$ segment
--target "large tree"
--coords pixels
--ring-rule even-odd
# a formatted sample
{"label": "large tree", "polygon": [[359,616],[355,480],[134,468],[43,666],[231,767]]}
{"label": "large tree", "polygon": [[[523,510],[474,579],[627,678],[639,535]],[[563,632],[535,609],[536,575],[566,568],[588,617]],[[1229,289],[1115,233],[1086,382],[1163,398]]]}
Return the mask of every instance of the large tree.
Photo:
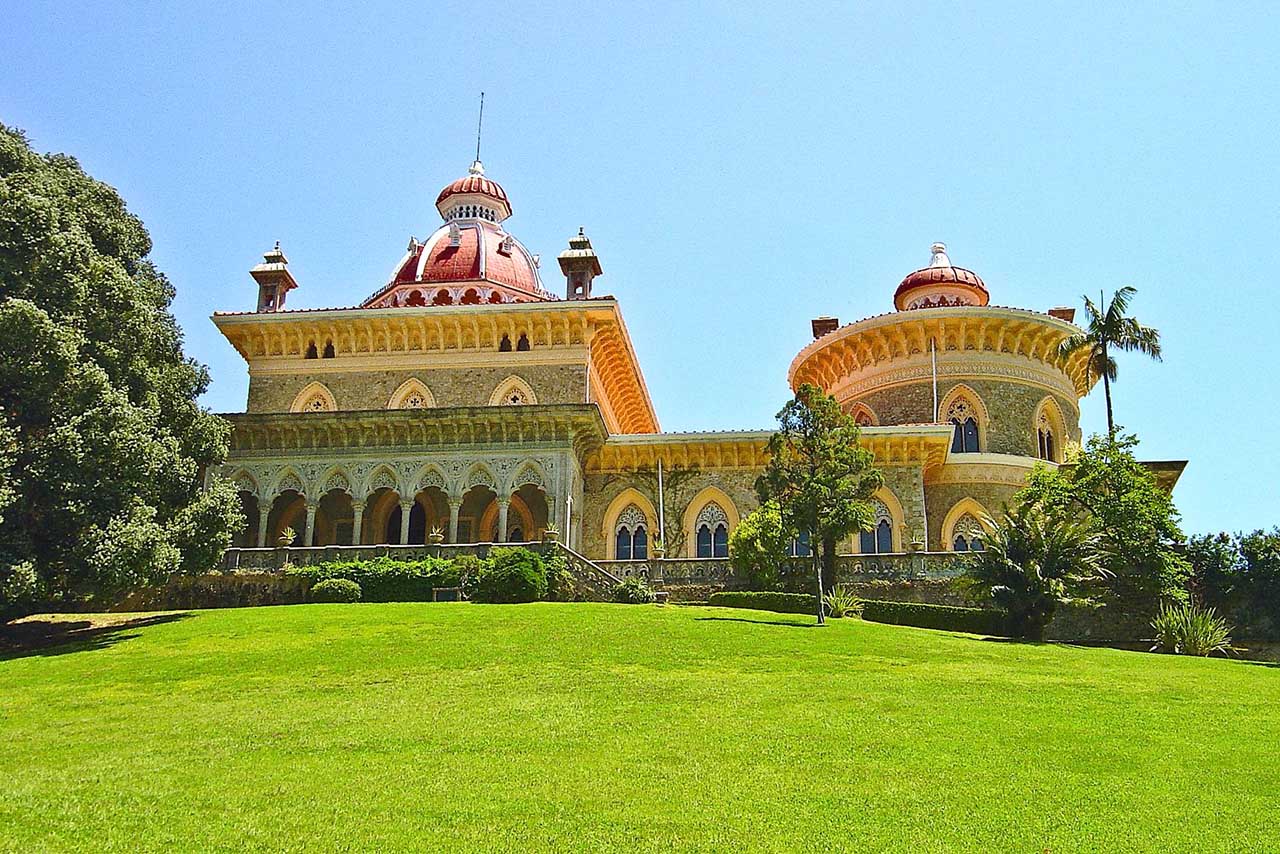
{"label": "large tree", "polygon": [[835,543],[852,533],[871,529],[875,513],[869,499],[883,483],[882,475],[874,466],[874,454],[859,445],[860,429],[852,417],[842,411],[836,401],[814,385],[804,384],[778,414],[779,428],[768,444],[770,460],[755,486],[762,505],[772,502],[778,507],[784,531],[791,537],[808,530],[812,542],[821,544],[821,557],[817,548],[813,549],[815,582],[818,595],[818,623],[824,623],[822,600],[825,590],[822,573],[823,558],[833,565]]}
{"label": "large tree", "polygon": [[1162,353],[1158,330],[1142,325],[1136,319],[1126,315],[1131,300],[1136,293],[1133,287],[1121,287],[1113,296],[1109,304],[1100,293],[1105,311],[1085,296],[1083,298],[1088,321],[1085,331],[1068,337],[1060,346],[1060,352],[1064,357],[1082,349],[1088,349],[1087,373],[1103,378],[1109,436],[1114,437],[1116,433],[1112,403],[1111,384],[1116,378],[1118,369],[1112,351],[1137,351],[1159,361]]}
{"label": "large tree", "polygon": [[1061,510],[1092,519],[1103,555],[1102,565],[1112,577],[1101,601],[1144,626],[1155,614],[1162,602],[1186,602],[1190,566],[1182,553],[1183,535],[1179,526],[1180,517],[1169,491],[1160,486],[1151,470],[1138,461],[1133,452],[1138,440],[1132,436],[1103,437],[1092,435],[1071,465],[1055,468],[1037,467],[1028,478],[1028,485],[1017,495],[1017,501],[1038,504],[1050,512]]}
{"label": "large tree", "polygon": [[147,231],[112,188],[86,175],[72,157],[34,153],[21,133],[0,125],[0,619],[39,607],[67,606],[84,597],[151,581],[176,571],[206,569],[218,559],[240,514],[230,486],[201,491],[204,469],[224,460],[230,427],[196,403],[209,382],[205,368],[183,355],[181,331],[169,310],[174,288],[147,258],[151,245]]}

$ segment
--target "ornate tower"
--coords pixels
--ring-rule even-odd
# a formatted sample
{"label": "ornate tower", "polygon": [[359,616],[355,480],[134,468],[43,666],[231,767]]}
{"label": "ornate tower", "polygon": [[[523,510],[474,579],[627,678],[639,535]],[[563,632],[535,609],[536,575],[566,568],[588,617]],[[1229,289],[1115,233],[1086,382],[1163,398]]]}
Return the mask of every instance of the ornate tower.
{"label": "ornate tower", "polygon": [[603,273],[598,257],[592,248],[589,238],[584,234],[584,230],[580,227],[578,234],[570,239],[569,248],[559,254],[558,261],[567,281],[566,299],[590,299],[593,279]]}
{"label": "ornate tower", "polygon": [[299,285],[287,269],[288,262],[277,241],[273,249],[264,254],[264,262],[252,268],[250,274],[259,284],[259,293],[256,311],[260,313],[273,312],[283,309],[288,292]]}

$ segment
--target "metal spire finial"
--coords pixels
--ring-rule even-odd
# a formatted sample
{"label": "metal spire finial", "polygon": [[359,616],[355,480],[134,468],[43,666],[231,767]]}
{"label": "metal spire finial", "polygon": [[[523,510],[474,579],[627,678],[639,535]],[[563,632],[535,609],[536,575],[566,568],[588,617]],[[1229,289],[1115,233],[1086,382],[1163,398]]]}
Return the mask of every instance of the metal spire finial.
{"label": "metal spire finial", "polygon": [[477,127],[477,137],[475,163],[480,164],[481,139],[483,116],[484,92],[480,92],[480,103]]}

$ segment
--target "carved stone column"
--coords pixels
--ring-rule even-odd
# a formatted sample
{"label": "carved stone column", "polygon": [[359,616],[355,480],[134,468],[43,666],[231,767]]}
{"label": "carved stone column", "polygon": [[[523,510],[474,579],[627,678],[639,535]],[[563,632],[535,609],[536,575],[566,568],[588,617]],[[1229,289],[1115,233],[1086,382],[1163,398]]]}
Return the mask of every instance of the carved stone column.
{"label": "carved stone column", "polygon": [[409,532],[410,518],[411,512],[414,506],[415,502],[411,500],[407,501],[401,500],[400,507],[402,512],[401,519],[400,544],[407,545]]}
{"label": "carved stone column", "polygon": [[364,506],[362,502],[353,504],[352,546],[358,546],[362,544],[362,521]]}
{"label": "carved stone column", "polygon": [[498,528],[495,541],[500,543],[506,542],[509,500],[500,498],[498,501]]}
{"label": "carved stone column", "polygon": [[306,517],[304,543],[305,546],[310,547],[314,545],[314,538],[315,518],[318,507],[318,505],[310,503],[306,505]]}
{"label": "carved stone column", "polygon": [[458,534],[459,514],[462,502],[459,500],[449,500],[450,513],[448,527],[448,542],[452,544],[457,543]]}
{"label": "carved stone column", "polygon": [[270,504],[264,507],[260,507],[258,528],[257,533],[257,547],[262,548],[266,547],[267,528],[269,520],[270,508]]}

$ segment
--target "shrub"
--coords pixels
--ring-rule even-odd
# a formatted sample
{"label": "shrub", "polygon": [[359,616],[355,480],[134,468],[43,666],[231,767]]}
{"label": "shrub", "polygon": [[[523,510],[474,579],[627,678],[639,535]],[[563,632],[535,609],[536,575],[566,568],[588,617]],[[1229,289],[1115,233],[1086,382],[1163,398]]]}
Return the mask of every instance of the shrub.
{"label": "shrub", "polygon": [[817,604],[816,596],[812,594],[769,592],[716,592],[708,598],[708,605],[720,607],[754,609],[781,613],[816,614]]}
{"label": "shrub", "polygon": [[787,550],[790,539],[783,529],[781,515],[776,502],[767,502],[742,518],[728,539],[729,559],[734,572],[743,582],[748,589],[760,591],[777,589],[780,585],[779,568],[788,561]]}
{"label": "shrub", "polygon": [[361,601],[361,588],[358,583],[344,578],[329,578],[321,581],[312,587],[310,593],[312,601],[320,603],[352,603]]}
{"label": "shrub", "polygon": [[919,603],[863,600],[862,618],[867,621],[897,625],[998,636],[1007,636],[1007,614],[1001,610],[960,607]]}
{"label": "shrub", "polygon": [[641,576],[629,576],[613,588],[613,597],[615,602],[627,604],[650,604],[656,601],[656,595]]}
{"label": "shrub", "polygon": [[828,615],[834,618],[853,617],[861,616],[863,608],[862,604],[847,585],[838,585],[824,596],[824,604]]}
{"label": "shrub", "polygon": [[539,555],[526,548],[497,548],[490,552],[488,566],[482,569],[474,583],[473,597],[476,601],[492,603],[511,603],[536,601],[546,596],[548,585],[545,565]]}
{"label": "shrub", "polygon": [[1167,604],[1162,607],[1151,624],[1156,634],[1156,645],[1152,649],[1176,654],[1208,656],[1214,653],[1229,654],[1232,650],[1229,624],[1211,608],[1201,608],[1191,604]]}
{"label": "shrub", "polygon": [[548,585],[547,598],[554,601],[581,601],[583,596],[576,579],[569,568],[568,559],[562,554],[557,552],[548,557],[544,557]]}
{"label": "shrub", "polygon": [[346,579],[358,583],[363,593],[363,601],[372,602],[433,601],[432,591],[436,588],[459,586],[459,569],[455,562],[437,558],[426,558],[422,560],[399,560],[383,556],[371,560],[359,561],[335,561],[306,566],[293,566],[285,569],[286,574],[307,579],[315,583],[334,578]]}

